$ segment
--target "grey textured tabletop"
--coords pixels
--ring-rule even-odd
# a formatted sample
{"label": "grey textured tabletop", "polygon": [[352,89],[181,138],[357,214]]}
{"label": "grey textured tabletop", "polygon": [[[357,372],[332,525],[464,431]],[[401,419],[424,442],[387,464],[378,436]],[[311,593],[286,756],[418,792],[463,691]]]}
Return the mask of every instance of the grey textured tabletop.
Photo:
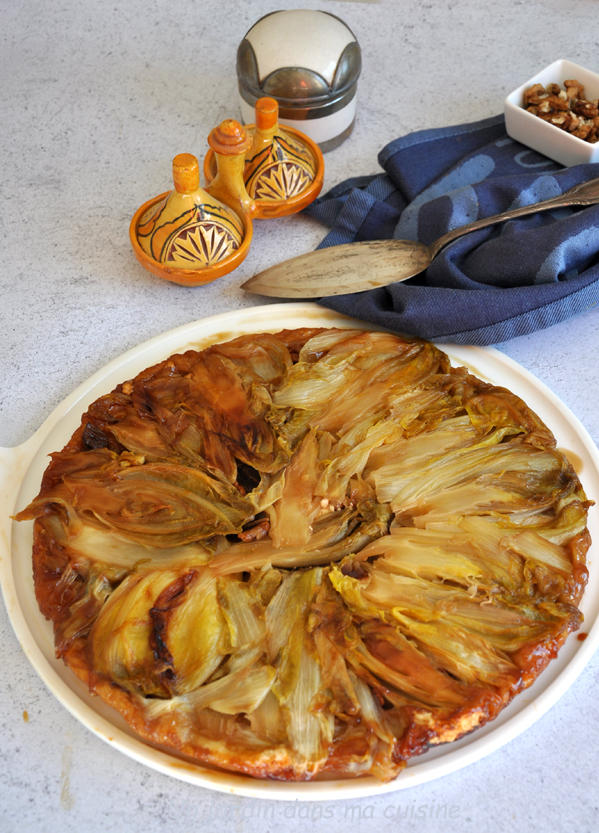
{"label": "grey textured tabletop", "polygon": [[[98,3],[87,0],[29,0],[22,4],[0,0],[0,157],[2,161],[0,397],[0,447],[23,444],[72,390],[112,359],[152,336],[205,316],[265,303],[239,289],[244,280],[263,268],[316,247],[326,230],[313,219],[299,216],[256,224],[251,252],[238,270],[204,287],[184,288],[153,277],[136,262],[127,237],[130,218],[141,203],[168,188],[172,156],[185,150],[203,158],[208,132],[224,118],[239,116],[234,59],[237,45],[251,24],[268,11],[298,6],[285,0],[223,0],[210,4],[186,0]],[[201,829],[230,831],[367,830],[470,831],[595,831],[598,823],[596,780],[599,742],[598,661],[595,656],[561,699],[521,735],[476,763],[421,786],[347,802],[266,802],[216,792],[171,778],[130,759],[79,724],[42,684],[15,637],[4,606],[0,605],[1,672],[0,825],[3,831],[192,831]],[[341,16],[356,34],[363,53],[356,126],[349,140],[326,156],[325,189],[352,175],[378,173],[377,152],[390,141],[413,130],[475,120],[500,113],[505,95],[555,58],[567,58],[596,70],[599,11],[595,0],[443,0],[418,4],[397,0],[343,2],[303,0],[301,7],[327,10]],[[597,336],[599,310],[590,309],[575,319],[496,346],[544,382],[581,421],[595,442],[599,440]]]}

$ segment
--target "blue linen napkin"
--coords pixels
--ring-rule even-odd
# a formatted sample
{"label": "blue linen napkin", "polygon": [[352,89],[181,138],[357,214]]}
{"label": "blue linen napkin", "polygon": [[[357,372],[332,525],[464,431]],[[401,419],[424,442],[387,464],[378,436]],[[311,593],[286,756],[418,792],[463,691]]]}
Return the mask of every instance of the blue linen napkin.
{"label": "blue linen napkin", "polygon": [[[349,316],[431,340],[464,344],[489,345],[542,329],[585,311],[599,301],[599,205],[583,208],[561,208],[478,230],[458,239],[441,251],[426,272],[408,281],[360,293],[319,299],[319,303]],[[318,248],[356,241],[389,238],[416,240],[429,245],[448,231],[471,221],[561,194],[577,184],[599,176],[599,163],[566,168],[506,136],[503,115],[474,123],[415,132],[390,143],[378,155],[384,174],[349,179],[318,199],[305,211],[332,227]]]}

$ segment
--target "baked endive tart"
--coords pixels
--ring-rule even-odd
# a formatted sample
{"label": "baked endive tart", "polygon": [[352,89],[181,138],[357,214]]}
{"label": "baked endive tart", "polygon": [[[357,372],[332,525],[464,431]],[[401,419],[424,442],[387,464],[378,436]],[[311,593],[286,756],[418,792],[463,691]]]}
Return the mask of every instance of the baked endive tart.
{"label": "baked endive tart", "polygon": [[495,717],[515,695],[533,682],[582,619],[578,607],[587,578],[587,499],[576,475],[543,422],[515,395],[451,366],[446,354],[427,342],[383,333],[305,329],[242,337],[201,351],[174,355],[94,402],[64,450],[53,454],[37,498],[16,518],[35,521],[33,559],[35,590],[42,613],[54,622],[57,655],[105,701],[119,711],[140,736],[207,763],[265,778],[308,780],[322,774],[351,777],[370,773],[386,781],[395,778],[410,757],[432,745],[452,741]]}

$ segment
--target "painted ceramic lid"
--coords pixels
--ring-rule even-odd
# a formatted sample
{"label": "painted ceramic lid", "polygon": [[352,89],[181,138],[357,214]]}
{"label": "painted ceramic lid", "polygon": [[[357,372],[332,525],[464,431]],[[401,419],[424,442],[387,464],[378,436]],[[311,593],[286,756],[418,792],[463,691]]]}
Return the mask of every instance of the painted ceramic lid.
{"label": "painted ceramic lid", "polygon": [[326,12],[306,10],[277,11],[263,17],[249,30],[238,48],[237,59],[237,70],[243,119],[247,122],[253,121],[253,108],[257,99],[264,96],[275,98],[279,104],[279,121],[302,131],[319,144],[324,151],[336,146],[350,133],[354,123],[357,83],[361,68],[361,52],[355,37],[347,25],[336,16]]}

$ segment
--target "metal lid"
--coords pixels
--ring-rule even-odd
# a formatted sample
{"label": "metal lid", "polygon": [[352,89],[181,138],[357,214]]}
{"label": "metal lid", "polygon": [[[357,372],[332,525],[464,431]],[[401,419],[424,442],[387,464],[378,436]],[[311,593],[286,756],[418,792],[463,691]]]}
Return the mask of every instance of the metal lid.
{"label": "metal lid", "polygon": [[310,119],[328,116],[346,106],[355,96],[358,78],[361,71],[361,51],[355,37],[347,25],[337,17],[327,12],[306,10],[276,11],[261,18],[247,33],[239,46],[237,56],[237,70],[240,95],[248,105],[253,106],[259,97],[268,96],[275,98],[279,104],[281,119]]}

